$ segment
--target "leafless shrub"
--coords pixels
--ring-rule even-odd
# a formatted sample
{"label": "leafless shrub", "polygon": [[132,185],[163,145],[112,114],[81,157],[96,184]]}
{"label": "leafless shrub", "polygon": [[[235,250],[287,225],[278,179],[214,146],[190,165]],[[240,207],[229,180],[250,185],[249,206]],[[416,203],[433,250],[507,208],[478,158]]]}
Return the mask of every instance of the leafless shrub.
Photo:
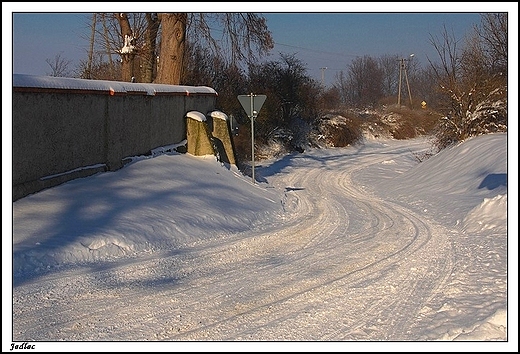
{"label": "leafless shrub", "polygon": [[441,39],[432,38],[431,42],[439,55],[440,64],[431,64],[439,84],[440,91],[444,95],[446,103],[443,110],[443,116],[440,120],[435,133],[436,138],[434,143],[441,149],[472,136],[494,132],[507,131],[507,49],[507,18],[507,14],[483,14],[481,27],[477,27],[473,36],[469,36],[462,51],[457,49],[459,42],[445,28]]}

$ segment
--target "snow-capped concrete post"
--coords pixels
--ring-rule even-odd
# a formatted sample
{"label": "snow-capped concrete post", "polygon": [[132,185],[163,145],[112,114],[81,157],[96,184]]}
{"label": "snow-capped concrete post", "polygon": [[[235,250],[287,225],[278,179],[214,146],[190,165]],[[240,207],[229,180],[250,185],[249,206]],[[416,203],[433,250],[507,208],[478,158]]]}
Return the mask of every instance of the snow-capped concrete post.
{"label": "snow-capped concrete post", "polygon": [[234,153],[234,150],[230,134],[229,120],[227,115],[220,111],[212,111],[210,114],[213,124],[213,130],[212,132],[213,140],[216,146],[219,157],[221,162],[232,164],[236,164]]}
{"label": "snow-capped concrete post", "polygon": [[187,122],[186,120],[187,142],[187,152],[195,156],[216,155],[215,152],[212,141],[212,136],[206,121],[206,116],[200,112],[196,111],[191,111],[186,114]]}

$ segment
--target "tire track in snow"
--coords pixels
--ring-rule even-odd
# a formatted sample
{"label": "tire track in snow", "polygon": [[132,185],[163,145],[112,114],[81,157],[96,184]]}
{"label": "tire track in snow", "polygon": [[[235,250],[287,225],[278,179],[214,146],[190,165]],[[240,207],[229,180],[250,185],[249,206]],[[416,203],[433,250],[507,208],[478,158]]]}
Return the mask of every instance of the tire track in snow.
{"label": "tire track in snow", "polygon": [[[390,270],[384,278],[372,283],[364,281],[362,283],[374,288],[381,294],[387,294],[378,298],[373,294],[374,300],[361,316],[356,318],[356,323],[352,323],[349,330],[352,335],[340,335],[336,333],[322,339],[346,339],[405,340],[414,338],[410,325],[414,323],[420,310],[439,288],[444,286],[453,266],[451,248],[446,232],[443,227],[428,222],[422,215],[418,215],[407,208],[390,201],[383,200],[368,194],[353,182],[352,177],[355,173],[373,163],[381,163],[388,158],[382,158],[376,155],[369,161],[363,158],[361,166],[350,168],[342,178],[340,185],[346,190],[348,195],[361,202],[374,212],[380,211],[382,215],[392,218],[392,224],[388,231],[399,229],[404,225],[397,220],[405,220],[410,222],[414,229],[414,236],[408,245],[400,244],[401,249],[394,253],[390,253],[375,269]],[[367,291],[361,298],[367,298]],[[386,236],[392,236],[387,231]],[[375,319],[374,325],[369,325]]]}
{"label": "tire track in snow", "polygon": [[[347,286],[362,282],[369,284],[371,276],[380,273],[391,273],[393,265],[401,262],[423,248],[431,238],[432,233],[428,224],[407,209],[386,203],[373,197],[369,203],[363,201],[368,197],[356,187],[347,187],[352,181],[348,176],[357,169],[364,168],[377,160],[362,165],[337,179],[344,183],[336,183],[347,191],[347,197],[355,200],[359,209],[371,212],[367,221],[359,227],[355,243],[362,245],[350,251],[363,253],[370,261],[343,264],[340,262],[332,267],[329,259],[325,263],[328,273],[322,273],[318,279],[311,280],[300,286],[285,284],[280,284],[288,279],[280,279],[274,295],[252,301],[249,308],[244,306],[240,315],[248,317],[246,323],[260,323],[260,317],[265,315],[265,311],[285,302],[292,302],[299,297],[307,298],[309,293],[323,293],[319,296],[326,296],[322,289],[336,283],[343,283]],[[324,252],[316,249],[321,244],[332,244],[340,245],[341,241],[345,242],[349,232],[336,233],[337,227],[325,229],[326,231],[319,232],[324,225],[324,220],[328,221],[326,215],[333,215],[341,220],[349,221],[349,216],[339,203],[326,196],[325,201],[329,208],[319,213],[319,219],[299,230],[287,230],[277,237],[291,238],[291,242],[303,239],[308,239],[300,249],[300,257],[291,259],[291,261],[273,266],[268,278],[271,283],[276,283],[275,278],[281,273],[290,275],[290,268],[298,267],[298,261],[306,260],[300,264],[303,270],[319,264]],[[406,325],[423,304],[415,299],[414,290],[417,286],[417,282],[406,278],[401,281],[408,285],[390,285],[397,297],[393,298],[386,296],[372,302],[368,308],[362,308],[363,311],[356,320],[358,327],[367,327],[371,319],[379,317],[386,312],[395,313],[396,307],[401,306],[402,310],[397,309],[401,319],[393,320],[390,324],[398,322]],[[292,185],[313,186],[314,201],[312,203],[313,207],[323,207],[315,198],[325,192],[320,183],[324,176],[312,176],[307,172],[297,185],[294,177],[290,181]],[[439,280],[434,277],[422,281],[422,293],[429,282],[432,289],[436,288],[443,278]],[[374,241],[374,239],[380,239],[377,249],[372,246],[365,250],[367,240]],[[387,330],[386,336],[403,335],[405,329],[396,331]],[[408,238],[403,237],[403,223],[408,223]],[[339,248],[338,256],[347,255],[345,248]],[[197,338],[195,329],[187,339]],[[285,255],[290,254],[294,247],[294,243],[292,248],[286,248]],[[391,247],[382,244],[390,241],[396,242]],[[307,237],[316,231],[320,237]],[[392,240],[387,239],[389,232],[394,234]],[[369,259],[375,255],[379,254],[380,259]],[[303,174],[299,173],[291,173],[290,176],[299,176]],[[402,298],[400,291],[410,295]],[[333,248],[329,247],[324,250],[329,253]],[[289,271],[279,271],[282,266]],[[317,171],[313,166],[309,171]],[[293,309],[288,307],[289,315]],[[281,317],[279,308],[276,312]],[[335,334],[330,338],[320,339],[334,339]],[[269,323],[277,322],[276,318]],[[318,256],[312,255],[319,251]],[[255,311],[260,314],[255,317]],[[383,325],[380,320],[377,325]],[[440,274],[447,274],[444,270]],[[412,307],[409,303],[416,303]],[[313,199],[310,195],[309,200]]]}
{"label": "tire track in snow", "polygon": [[[36,340],[283,340],[413,340],[413,326],[421,308],[443,285],[451,268],[449,244],[441,229],[403,206],[374,196],[355,183],[354,173],[390,157],[410,152],[391,147],[369,154],[346,155],[341,148],[317,157],[304,155],[296,158],[287,173],[273,176],[271,182],[283,192],[287,214],[284,218],[243,233],[198,243],[170,255],[162,253],[89,271],[80,278],[73,273],[66,273],[49,281],[45,286],[63,289],[52,304],[48,302],[34,314],[23,312],[28,317],[18,323],[15,333],[21,333],[25,327],[28,337],[41,326],[41,313],[50,325],[47,338],[21,338]],[[30,298],[31,286],[20,287],[18,314],[22,312],[24,300]],[[66,284],[81,281],[79,289],[89,289],[86,294],[78,294],[78,290]],[[114,318],[102,318],[105,312],[116,314]],[[113,298],[120,299],[114,310]]]}

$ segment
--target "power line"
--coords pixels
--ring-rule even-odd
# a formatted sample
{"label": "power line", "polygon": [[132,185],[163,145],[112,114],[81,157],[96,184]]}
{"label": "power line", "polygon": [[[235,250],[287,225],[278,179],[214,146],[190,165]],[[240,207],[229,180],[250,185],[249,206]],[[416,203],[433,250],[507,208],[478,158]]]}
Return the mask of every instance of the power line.
{"label": "power line", "polygon": [[[320,50],[313,49],[299,46],[281,43],[277,42],[272,42],[276,45],[293,48],[299,49],[319,54],[324,54],[338,56],[343,58],[347,57],[358,58],[356,57],[361,57],[361,55],[348,54],[336,52],[332,52]],[[218,28],[208,27],[210,30],[223,33],[225,32],[223,30]],[[244,37],[246,36],[239,35],[239,37]]]}
{"label": "power line", "polygon": [[335,52],[331,52],[319,50],[312,49],[299,46],[290,45],[276,42],[274,42],[276,46],[277,45],[284,46],[304,50],[321,54],[338,55],[336,56],[347,57],[352,57],[357,58],[355,57],[360,57],[359,55],[347,54]]}

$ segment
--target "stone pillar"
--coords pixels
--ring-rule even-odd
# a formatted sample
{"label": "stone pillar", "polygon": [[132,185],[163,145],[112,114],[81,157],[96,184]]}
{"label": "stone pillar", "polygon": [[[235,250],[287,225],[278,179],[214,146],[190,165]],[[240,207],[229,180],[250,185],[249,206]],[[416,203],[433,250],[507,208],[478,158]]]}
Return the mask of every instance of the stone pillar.
{"label": "stone pillar", "polygon": [[234,147],[231,138],[228,116],[224,113],[219,111],[212,111],[210,114],[213,124],[213,129],[212,133],[214,142],[221,162],[232,164],[236,164],[235,156],[234,151]]}
{"label": "stone pillar", "polygon": [[187,122],[186,120],[187,138],[187,152],[195,156],[215,155],[215,151],[213,146],[211,134],[207,124],[205,115],[197,111],[191,111],[186,114]]}

